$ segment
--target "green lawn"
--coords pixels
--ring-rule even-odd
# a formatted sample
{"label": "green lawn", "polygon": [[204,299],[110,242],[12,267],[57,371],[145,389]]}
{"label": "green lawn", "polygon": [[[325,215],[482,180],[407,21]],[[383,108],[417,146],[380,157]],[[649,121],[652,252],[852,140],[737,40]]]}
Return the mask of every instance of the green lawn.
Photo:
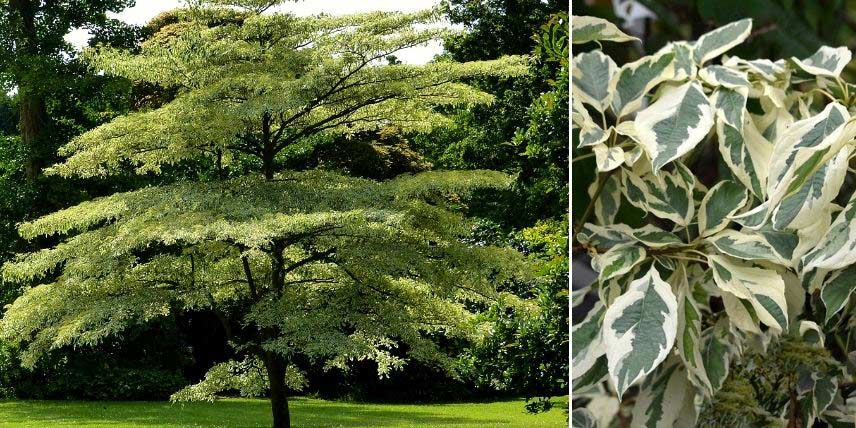
{"label": "green lawn", "polygon": [[[226,399],[211,403],[173,404],[162,402],[88,402],[54,401],[0,401],[0,428],[61,428],[179,428],[202,427],[246,428],[267,427],[270,422],[268,402],[264,400],[246,399]],[[431,427],[454,428],[487,428],[492,427],[515,428],[558,428],[567,426],[566,414],[558,406],[547,413],[532,415],[525,412],[522,400],[459,404],[414,405],[364,404],[297,398],[290,401],[293,428],[392,428],[427,428]]]}

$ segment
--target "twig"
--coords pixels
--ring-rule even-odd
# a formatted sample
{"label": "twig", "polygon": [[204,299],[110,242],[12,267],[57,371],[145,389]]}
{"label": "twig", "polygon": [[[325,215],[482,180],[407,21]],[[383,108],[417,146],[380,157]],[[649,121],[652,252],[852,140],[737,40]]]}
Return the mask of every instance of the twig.
{"label": "twig", "polygon": [[592,213],[597,199],[604,188],[608,179],[615,170],[612,170],[607,173],[598,175],[598,183],[589,203],[582,215],[573,233],[573,238],[577,235]]}

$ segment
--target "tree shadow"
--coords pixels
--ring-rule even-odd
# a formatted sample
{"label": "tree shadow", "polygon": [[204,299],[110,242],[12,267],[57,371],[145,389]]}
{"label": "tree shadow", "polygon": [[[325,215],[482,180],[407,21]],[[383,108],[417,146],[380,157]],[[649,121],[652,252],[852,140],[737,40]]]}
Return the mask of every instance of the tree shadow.
{"label": "tree shadow", "polygon": [[[213,403],[174,404],[163,402],[93,402],[67,401],[0,401],[0,427],[12,426],[31,427],[59,427],[66,428],[89,427],[144,428],[257,428],[270,426],[270,411],[268,402],[264,400],[226,400]],[[291,398],[292,427],[297,428],[330,428],[334,427],[353,428],[438,427],[471,427],[494,426],[523,427],[529,425],[513,423],[510,417],[476,417],[450,414],[440,406],[424,405],[404,405],[382,406],[367,404],[344,404],[333,402]]]}

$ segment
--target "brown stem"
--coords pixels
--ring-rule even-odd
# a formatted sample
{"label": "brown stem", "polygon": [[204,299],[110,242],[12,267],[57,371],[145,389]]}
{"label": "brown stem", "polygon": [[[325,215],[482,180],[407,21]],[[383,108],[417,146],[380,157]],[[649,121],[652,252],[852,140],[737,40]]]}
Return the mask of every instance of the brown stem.
{"label": "brown stem", "polygon": [[249,265],[248,257],[246,255],[242,255],[241,258],[244,272],[247,279],[248,286],[250,290],[251,296],[254,300],[257,300],[259,296],[253,277],[251,269]]}
{"label": "brown stem", "polygon": [[796,389],[791,387],[789,398],[789,403],[788,428],[797,428],[801,427]]}
{"label": "brown stem", "polygon": [[612,170],[608,173],[598,175],[598,183],[589,203],[579,220],[577,225],[572,234],[572,240],[575,239],[576,235],[580,232],[583,226],[591,215],[594,209],[595,203],[603,189],[608,179],[612,175]]}

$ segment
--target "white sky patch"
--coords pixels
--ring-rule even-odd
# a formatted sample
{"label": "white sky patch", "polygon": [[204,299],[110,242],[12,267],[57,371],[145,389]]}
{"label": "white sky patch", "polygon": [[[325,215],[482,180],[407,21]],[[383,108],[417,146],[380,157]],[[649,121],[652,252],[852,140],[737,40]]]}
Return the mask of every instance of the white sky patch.
{"label": "white sky patch", "polygon": [[[300,16],[309,16],[323,13],[333,15],[340,15],[371,11],[394,11],[413,12],[434,7],[440,0],[315,0],[309,1],[286,2],[273,10],[291,13]],[[184,2],[180,0],[137,0],[136,5],[119,13],[109,13],[109,17],[119,19],[129,24],[143,25],[160,13],[182,6]],[[442,52],[442,45],[440,41],[432,41],[425,45],[402,50],[396,56],[405,63],[418,64],[426,63]],[[71,31],[64,39],[77,49],[85,47],[91,36],[87,29],[80,28]]]}

